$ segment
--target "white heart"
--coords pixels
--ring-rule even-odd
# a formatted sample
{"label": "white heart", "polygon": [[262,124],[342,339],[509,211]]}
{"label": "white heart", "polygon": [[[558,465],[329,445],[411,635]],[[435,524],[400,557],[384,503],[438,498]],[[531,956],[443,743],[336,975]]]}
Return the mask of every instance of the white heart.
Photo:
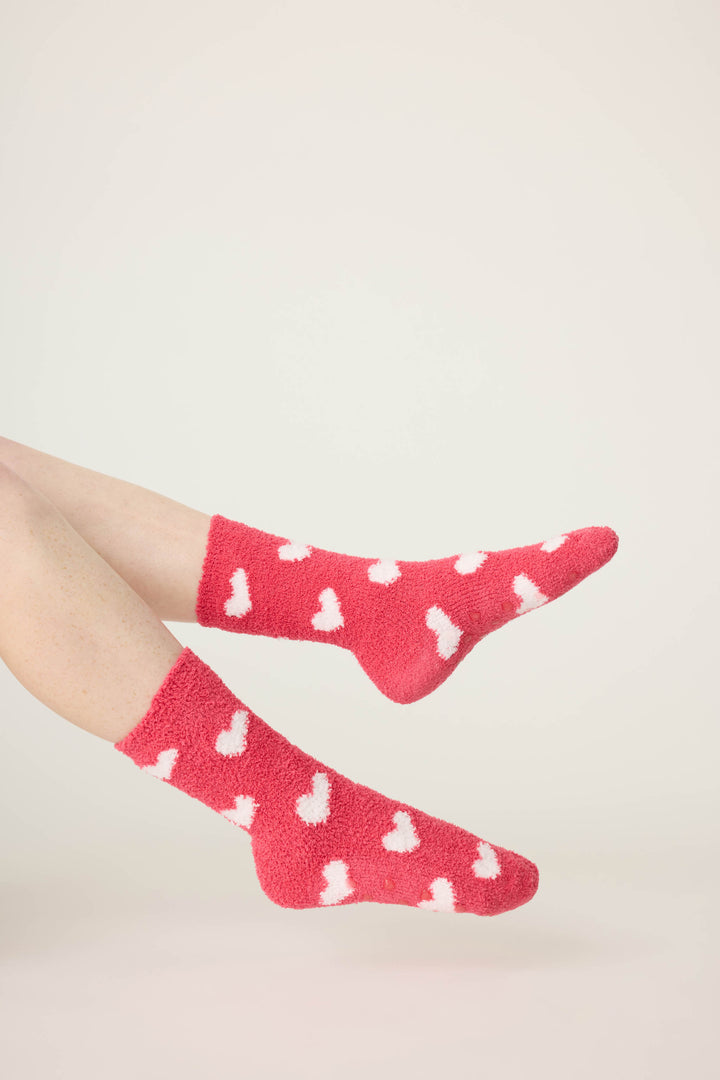
{"label": "white heart", "polygon": [[329,816],[329,806],[330,784],[327,774],[317,771],[313,776],[311,792],[300,796],[297,800],[296,805],[297,814],[307,825],[315,825],[326,821]]}
{"label": "white heart", "polygon": [[495,850],[487,843],[479,840],[478,847],[479,858],[473,863],[472,868],[475,875],[480,878],[493,879],[497,877],[500,873],[500,864]]}
{"label": "white heart", "polygon": [[541,550],[549,553],[554,551],[560,547],[569,537],[566,535],[560,535],[544,542],[541,546]]}
{"label": "white heart", "polygon": [[513,589],[522,602],[516,610],[516,616],[545,604],[549,598],[542,593],[537,586],[526,575],[520,574],[515,577],[513,583]]}
{"label": "white heart", "polygon": [[226,810],[220,811],[223,816],[232,823],[249,830],[256,810],[257,805],[251,796],[244,795],[240,795],[235,797],[235,807]]}
{"label": "white heart", "polygon": [[321,605],[320,610],[312,617],[312,625],[316,630],[327,631],[332,631],[343,626],[344,622],[341,612],[338,598],[332,588],[326,588],[320,593],[319,600]]}
{"label": "white heart", "polygon": [[487,553],[483,552],[475,552],[466,554],[460,555],[454,565],[454,569],[460,574],[465,575],[473,573],[484,563],[487,558]]}
{"label": "white heart", "polygon": [[249,716],[248,712],[239,709],[233,715],[229,729],[222,730],[218,735],[215,744],[215,749],[224,756],[239,756],[245,750]]}
{"label": "white heart", "polygon": [[426,624],[437,636],[437,652],[443,659],[447,659],[454,654],[458,647],[462,632],[438,606],[432,606],[426,614]]}
{"label": "white heart", "polygon": [[225,604],[225,613],[229,616],[242,617],[250,611],[252,606],[249,591],[246,572],[243,568],[237,568],[231,577],[230,582],[233,592]]}
{"label": "white heart", "polygon": [[432,898],[428,900],[421,901],[416,905],[427,910],[442,912],[453,912],[455,909],[455,898],[452,883],[446,878],[436,878],[430,885],[429,888]]}
{"label": "white heart", "polygon": [[396,562],[389,560],[379,560],[368,567],[368,574],[369,580],[375,583],[386,585],[391,584],[401,576],[401,572]]}
{"label": "white heart", "polygon": [[332,905],[338,903],[353,893],[354,889],[349,879],[349,866],[341,860],[333,860],[322,869],[327,885],[320,895],[320,902],[324,905]]}
{"label": "white heart", "polygon": [[278,555],[281,560],[286,561],[300,561],[310,556],[312,550],[310,546],[300,544],[293,542],[288,542],[278,547]]}
{"label": "white heart", "polygon": [[179,753],[178,749],[173,748],[164,750],[159,753],[155,763],[144,766],[142,769],[151,775],[164,780],[168,780],[171,775]]}
{"label": "white heart", "polygon": [[412,851],[419,845],[420,841],[409,814],[405,811],[397,811],[393,818],[396,827],[382,837],[382,844],[389,851],[404,853]]}

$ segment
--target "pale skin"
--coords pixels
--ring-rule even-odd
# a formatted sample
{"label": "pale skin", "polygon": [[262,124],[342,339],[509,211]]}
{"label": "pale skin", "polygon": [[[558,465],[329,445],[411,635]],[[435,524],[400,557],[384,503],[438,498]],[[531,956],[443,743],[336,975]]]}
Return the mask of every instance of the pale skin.
{"label": "pale skin", "polygon": [[75,725],[112,742],[120,741],[143,718],[156,692],[184,648],[161,620],[195,622],[195,602],[211,517],[131,483],[96,472],[0,437],[0,657],[24,687],[44,704]]}

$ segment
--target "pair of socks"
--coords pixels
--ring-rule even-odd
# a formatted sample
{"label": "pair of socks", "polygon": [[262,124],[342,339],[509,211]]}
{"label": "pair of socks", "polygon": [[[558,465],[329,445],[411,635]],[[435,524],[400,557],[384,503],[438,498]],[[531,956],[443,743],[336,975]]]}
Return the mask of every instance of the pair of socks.
{"label": "pair of socks", "polygon": [[[116,747],[147,772],[193,796],[250,834],[258,880],[267,897],[283,907],[304,908],[364,902],[397,903],[434,911],[496,914],[525,904],[537,890],[538,868],[522,856],[352,781],[299,750],[244,705],[198,656],[186,647],[163,682],[143,719]],[[237,632],[333,643],[351,651],[374,684],[391,700],[409,704],[439,687],[480,639],[511,620],[562,595],[610,559],[618,546],[612,529],[596,527],[577,530],[534,545],[497,552],[475,551],[423,562],[353,557],[316,548],[215,515],[211,522],[196,604],[198,623]]]}

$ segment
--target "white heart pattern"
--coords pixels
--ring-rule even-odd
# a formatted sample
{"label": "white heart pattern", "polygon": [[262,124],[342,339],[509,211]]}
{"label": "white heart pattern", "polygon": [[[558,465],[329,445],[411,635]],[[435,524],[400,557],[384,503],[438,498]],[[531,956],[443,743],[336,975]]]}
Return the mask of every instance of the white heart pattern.
{"label": "white heart pattern", "polygon": [[252,796],[240,795],[235,797],[235,807],[220,812],[225,818],[234,824],[247,829],[249,832],[257,806]]}
{"label": "white heart pattern", "polygon": [[300,544],[293,542],[288,542],[278,547],[278,557],[284,561],[301,561],[310,556],[312,550],[310,546]]}
{"label": "white heart pattern", "polygon": [[534,582],[532,582],[525,574],[520,574],[515,577],[513,583],[513,589],[522,602],[516,610],[515,614],[519,615],[545,604],[549,598],[542,593]]}
{"label": "white heart pattern", "polygon": [[354,889],[349,879],[349,866],[341,860],[332,860],[323,869],[323,874],[328,886],[320,893],[320,901],[322,905],[332,905],[340,902],[353,893]]}
{"label": "white heart pattern", "polygon": [[396,827],[382,837],[382,843],[386,850],[401,853],[411,852],[419,845],[420,841],[409,813],[405,811],[397,811],[393,818]]}
{"label": "white heart pattern", "polygon": [[343,626],[344,622],[337,595],[332,588],[326,588],[320,593],[319,600],[321,605],[320,610],[312,617],[312,625],[317,630],[331,632]]}
{"label": "white heart pattern", "polygon": [[327,774],[317,771],[313,776],[311,792],[298,797],[296,804],[296,810],[299,817],[308,825],[316,825],[328,820],[330,808],[329,804],[330,784]]}
{"label": "white heart pattern", "polygon": [[368,566],[368,576],[369,580],[375,583],[385,585],[390,585],[401,577],[401,572],[397,562],[389,560],[380,560]]}
{"label": "white heart pattern", "polygon": [[466,554],[460,555],[454,565],[454,569],[460,574],[465,575],[471,574],[481,567],[487,558],[487,553],[483,552],[475,552]]}
{"label": "white heart pattern", "polygon": [[223,730],[218,734],[215,744],[216,751],[225,756],[239,756],[245,750],[249,716],[248,711],[238,710],[233,713],[230,728]]}
{"label": "white heart pattern", "polygon": [[242,568],[237,568],[234,572],[230,580],[232,591],[231,595],[225,604],[225,612],[228,616],[241,617],[245,615],[250,611],[252,606],[250,597],[246,571]]}
{"label": "white heart pattern", "polygon": [[155,763],[144,766],[142,770],[153,776],[164,780],[168,780],[172,774],[179,752],[177,748],[171,748],[160,752]]}
{"label": "white heart pattern", "polygon": [[442,659],[448,659],[454,654],[458,647],[462,632],[451,620],[448,615],[436,606],[432,606],[426,614],[426,625],[437,635],[437,650]]}
{"label": "white heart pattern", "polygon": [[478,846],[479,858],[473,863],[472,868],[476,877],[487,879],[495,879],[500,873],[500,865],[496,852],[487,842],[479,841]]}
{"label": "white heart pattern", "polygon": [[550,539],[544,542],[541,546],[542,551],[550,553],[558,549],[568,538],[567,534],[563,534]]}
{"label": "white heart pattern", "polygon": [[440,877],[431,882],[429,889],[431,895],[431,899],[421,901],[416,905],[427,910],[442,912],[454,912],[455,908],[455,898],[452,883],[446,878]]}

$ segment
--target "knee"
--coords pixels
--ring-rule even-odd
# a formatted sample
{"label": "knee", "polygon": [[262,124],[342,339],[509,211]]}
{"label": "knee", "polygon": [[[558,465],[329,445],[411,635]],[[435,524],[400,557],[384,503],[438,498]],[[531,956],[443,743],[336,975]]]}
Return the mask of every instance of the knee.
{"label": "knee", "polygon": [[0,459],[0,519],[3,535],[7,536],[8,529],[13,525],[26,526],[34,521],[45,518],[54,511],[53,504],[42,494],[9,466]]}

